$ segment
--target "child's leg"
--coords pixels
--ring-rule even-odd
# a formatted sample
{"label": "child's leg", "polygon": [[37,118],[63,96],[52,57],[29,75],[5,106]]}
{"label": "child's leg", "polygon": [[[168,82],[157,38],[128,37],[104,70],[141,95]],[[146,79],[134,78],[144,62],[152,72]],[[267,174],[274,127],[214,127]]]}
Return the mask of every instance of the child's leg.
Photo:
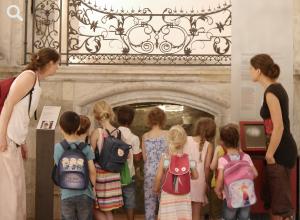
{"label": "child's leg", "polygon": [[209,192],[209,211],[210,219],[213,220],[217,220],[222,218],[222,211],[223,201],[218,198],[214,190],[214,188],[211,188]]}
{"label": "child's leg", "polygon": [[69,198],[61,201],[61,214],[62,220],[77,219],[76,212],[76,202],[72,201],[75,199],[73,198]]}
{"label": "child's leg", "polygon": [[224,200],[223,204],[223,208],[222,213],[223,211],[223,216],[224,220],[236,220],[237,218],[236,213],[237,215],[237,209],[232,208],[228,208],[227,205],[226,200]]}
{"label": "child's leg", "polygon": [[111,211],[107,211],[106,213],[105,211],[106,220],[113,220],[113,216]]}
{"label": "child's leg", "polygon": [[135,184],[134,182],[126,186],[122,187],[122,191],[124,204],[124,208],[126,209],[127,216],[127,220],[133,220],[134,218],[135,199]]}
{"label": "child's leg", "polygon": [[201,218],[201,213],[202,203],[198,202],[192,202],[192,220],[200,220]]}
{"label": "child's leg", "polygon": [[94,216],[94,220],[106,220],[106,217],[105,212],[100,211],[99,209],[95,209],[93,210]]}
{"label": "child's leg", "polygon": [[238,219],[241,220],[248,220],[250,216],[250,205],[249,207],[245,207],[241,208],[238,209]]}
{"label": "child's leg", "polygon": [[83,195],[79,197],[78,196],[76,204],[77,216],[78,217],[77,220],[92,220],[93,218],[93,199],[85,195]]}

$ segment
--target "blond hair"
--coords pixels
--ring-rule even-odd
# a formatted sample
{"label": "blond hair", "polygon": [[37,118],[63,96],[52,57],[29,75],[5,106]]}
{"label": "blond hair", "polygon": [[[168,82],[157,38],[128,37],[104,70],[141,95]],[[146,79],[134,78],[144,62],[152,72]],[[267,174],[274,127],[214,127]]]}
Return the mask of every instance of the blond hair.
{"label": "blond hair", "polygon": [[93,110],[94,116],[96,120],[100,122],[104,120],[109,120],[110,122],[114,121],[115,117],[115,115],[111,107],[106,101],[102,100],[101,100],[94,105]]}
{"label": "blond hair", "polygon": [[169,148],[171,152],[174,152],[179,149],[183,148],[183,147],[187,140],[187,135],[185,131],[182,126],[178,125],[174,125],[176,126],[172,126],[168,132],[168,138]]}

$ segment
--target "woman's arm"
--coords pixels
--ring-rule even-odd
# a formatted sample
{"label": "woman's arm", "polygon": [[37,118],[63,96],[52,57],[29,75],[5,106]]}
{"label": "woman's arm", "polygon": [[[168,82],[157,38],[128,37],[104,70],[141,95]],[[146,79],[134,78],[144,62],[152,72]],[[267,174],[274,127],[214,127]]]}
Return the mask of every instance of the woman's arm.
{"label": "woman's arm", "polygon": [[[205,179],[207,183],[209,182],[210,170],[210,165],[212,161],[213,153],[213,147],[211,143],[210,142],[207,149],[207,153],[206,155],[204,164],[205,174]],[[208,185],[210,185],[209,183]]]}
{"label": "woman's arm", "polygon": [[269,145],[266,153],[265,158],[268,164],[272,164],[276,163],[275,158],[274,160],[274,155],[281,140],[284,128],[283,123],[282,116],[282,112],[278,98],[273,94],[271,93],[267,93],[266,96],[267,105],[268,105],[273,125],[273,130],[271,136]]}
{"label": "woman's arm", "polygon": [[153,191],[157,193],[159,193],[161,186],[161,180],[163,176],[164,171],[163,169],[164,157],[162,156],[160,160],[159,165],[157,169],[156,175],[154,183]]}
{"label": "woman's arm", "polygon": [[32,88],[35,82],[35,75],[30,72],[32,71],[26,71],[22,73],[15,79],[14,84],[10,89],[10,90],[6,99],[0,115],[0,152],[4,152],[7,148],[7,143],[6,139],[7,135],[7,129],[10,118],[14,107]]}

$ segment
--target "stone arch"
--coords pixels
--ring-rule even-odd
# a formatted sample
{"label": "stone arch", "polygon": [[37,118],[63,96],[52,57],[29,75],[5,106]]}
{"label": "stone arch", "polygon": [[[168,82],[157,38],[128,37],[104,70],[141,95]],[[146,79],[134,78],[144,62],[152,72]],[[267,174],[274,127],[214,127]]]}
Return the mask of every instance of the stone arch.
{"label": "stone arch", "polygon": [[204,111],[212,115],[216,118],[217,123],[222,122],[227,114],[230,105],[227,99],[218,94],[209,87],[201,86],[197,89],[192,90],[187,87],[178,86],[176,83],[167,84],[151,83],[129,83],[122,83],[111,86],[107,86],[90,93],[76,100],[74,108],[77,111],[88,115],[92,106],[97,100],[103,99],[110,103],[114,107],[128,104],[150,102],[157,102],[177,104],[188,106],[200,110]]}

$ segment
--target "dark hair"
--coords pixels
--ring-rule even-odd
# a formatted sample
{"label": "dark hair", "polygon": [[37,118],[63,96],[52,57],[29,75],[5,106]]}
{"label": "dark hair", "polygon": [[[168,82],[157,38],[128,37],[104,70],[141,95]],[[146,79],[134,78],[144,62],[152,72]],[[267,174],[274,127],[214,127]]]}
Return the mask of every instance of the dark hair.
{"label": "dark hair", "polygon": [[78,134],[76,135],[81,135],[86,133],[90,127],[91,125],[90,119],[86,116],[84,115],[80,115],[80,124],[79,128],[76,133]]}
{"label": "dark hair", "polygon": [[157,107],[155,107],[149,112],[148,117],[148,122],[149,126],[159,125],[162,128],[164,126],[166,119],[166,113],[165,115],[164,111]]}
{"label": "dark hair", "polygon": [[239,135],[238,126],[235,124],[228,124],[220,128],[220,138],[223,143],[224,147],[228,147],[237,148],[239,147]]}
{"label": "dark hair", "polygon": [[280,67],[275,63],[274,62],[270,55],[266,54],[258,54],[251,58],[250,62],[253,68],[261,70],[262,74],[270,78],[271,79],[276,79],[279,77],[280,73]]}
{"label": "dark hair", "polygon": [[53,61],[55,63],[60,59],[60,55],[57,52],[57,51],[51,48],[44,48],[35,53],[36,54],[32,54],[31,61],[26,67],[25,70],[30,70],[35,71],[39,69],[43,69],[50,61]]}
{"label": "dark hair", "polygon": [[59,122],[59,124],[62,130],[66,133],[70,135],[75,134],[78,129],[80,125],[80,116],[76,113],[72,111],[65,111],[61,116]]}
{"label": "dark hair", "polygon": [[198,120],[196,124],[194,134],[198,136],[200,136],[199,150],[200,154],[200,161],[202,161],[201,156],[201,152],[202,152],[205,141],[207,141],[212,142],[216,134],[216,125],[214,119],[207,117],[203,117]]}
{"label": "dark hair", "polygon": [[117,119],[119,124],[123,126],[130,126],[134,118],[135,112],[134,108],[128,105],[124,105],[126,106],[122,106],[117,109]]}

